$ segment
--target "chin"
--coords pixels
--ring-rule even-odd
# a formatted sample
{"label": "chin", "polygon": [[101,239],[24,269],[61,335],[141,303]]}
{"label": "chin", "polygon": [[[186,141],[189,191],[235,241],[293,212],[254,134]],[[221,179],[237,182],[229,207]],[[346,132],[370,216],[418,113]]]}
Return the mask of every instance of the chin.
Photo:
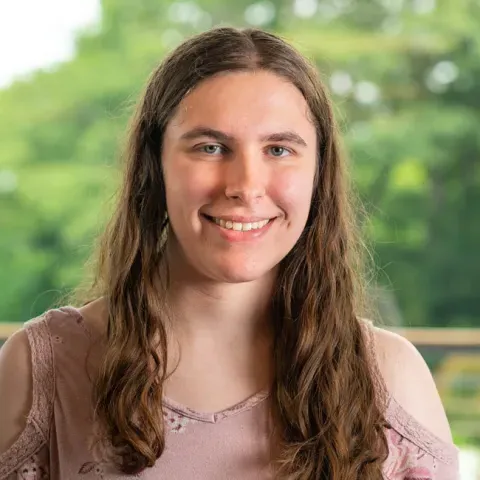
{"label": "chin", "polygon": [[229,276],[224,276],[223,281],[226,283],[234,284],[247,283],[255,281],[264,276],[262,275],[250,275],[238,273],[237,274],[227,275]]}
{"label": "chin", "polygon": [[225,283],[244,283],[258,280],[272,273],[273,269],[259,265],[227,265],[218,265],[215,272],[211,272],[211,276]]}

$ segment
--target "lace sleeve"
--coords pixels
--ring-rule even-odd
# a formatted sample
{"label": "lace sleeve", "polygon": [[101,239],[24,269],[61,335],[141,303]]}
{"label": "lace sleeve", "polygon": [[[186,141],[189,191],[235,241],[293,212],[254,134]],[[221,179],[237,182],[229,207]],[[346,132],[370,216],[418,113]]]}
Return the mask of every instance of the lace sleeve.
{"label": "lace sleeve", "polygon": [[[35,480],[42,479],[48,479],[48,449],[49,433],[53,410],[53,405],[55,390],[53,355],[50,333],[47,323],[48,313],[26,323],[24,327],[30,345],[32,365],[32,406],[28,415],[25,428],[11,447],[0,455],[0,480],[21,479]],[[34,476],[30,473],[32,469],[36,472]]]}

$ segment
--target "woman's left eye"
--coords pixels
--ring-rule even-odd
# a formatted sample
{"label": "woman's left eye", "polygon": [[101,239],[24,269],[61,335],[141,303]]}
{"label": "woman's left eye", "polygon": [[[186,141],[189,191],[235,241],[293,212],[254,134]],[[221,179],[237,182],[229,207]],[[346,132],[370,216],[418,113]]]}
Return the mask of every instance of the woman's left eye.
{"label": "woman's left eye", "polygon": [[274,147],[269,147],[269,151],[271,152],[272,156],[277,157],[282,157],[287,155],[291,153],[291,151],[284,147],[278,146],[272,146]]}

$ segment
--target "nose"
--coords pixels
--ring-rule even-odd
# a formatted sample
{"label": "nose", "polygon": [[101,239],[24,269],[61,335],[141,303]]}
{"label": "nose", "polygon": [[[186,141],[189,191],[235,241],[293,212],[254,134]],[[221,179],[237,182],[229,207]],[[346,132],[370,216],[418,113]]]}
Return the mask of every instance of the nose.
{"label": "nose", "polygon": [[259,155],[252,153],[237,153],[228,163],[225,174],[225,195],[229,198],[241,200],[244,203],[253,203],[265,195],[268,174],[265,167],[263,158]]}

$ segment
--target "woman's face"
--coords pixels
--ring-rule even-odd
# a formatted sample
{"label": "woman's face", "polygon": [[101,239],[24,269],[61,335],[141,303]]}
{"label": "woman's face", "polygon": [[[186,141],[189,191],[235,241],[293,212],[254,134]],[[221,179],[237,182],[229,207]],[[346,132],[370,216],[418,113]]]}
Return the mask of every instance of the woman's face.
{"label": "woman's face", "polygon": [[305,227],[310,207],[316,163],[316,130],[310,119],[308,106],[301,93],[288,81],[268,71],[220,74],[201,83],[183,99],[165,131],[162,154],[168,214],[173,235],[169,239],[178,260],[204,278],[218,282],[238,283],[258,279],[272,271],[294,246]]}

